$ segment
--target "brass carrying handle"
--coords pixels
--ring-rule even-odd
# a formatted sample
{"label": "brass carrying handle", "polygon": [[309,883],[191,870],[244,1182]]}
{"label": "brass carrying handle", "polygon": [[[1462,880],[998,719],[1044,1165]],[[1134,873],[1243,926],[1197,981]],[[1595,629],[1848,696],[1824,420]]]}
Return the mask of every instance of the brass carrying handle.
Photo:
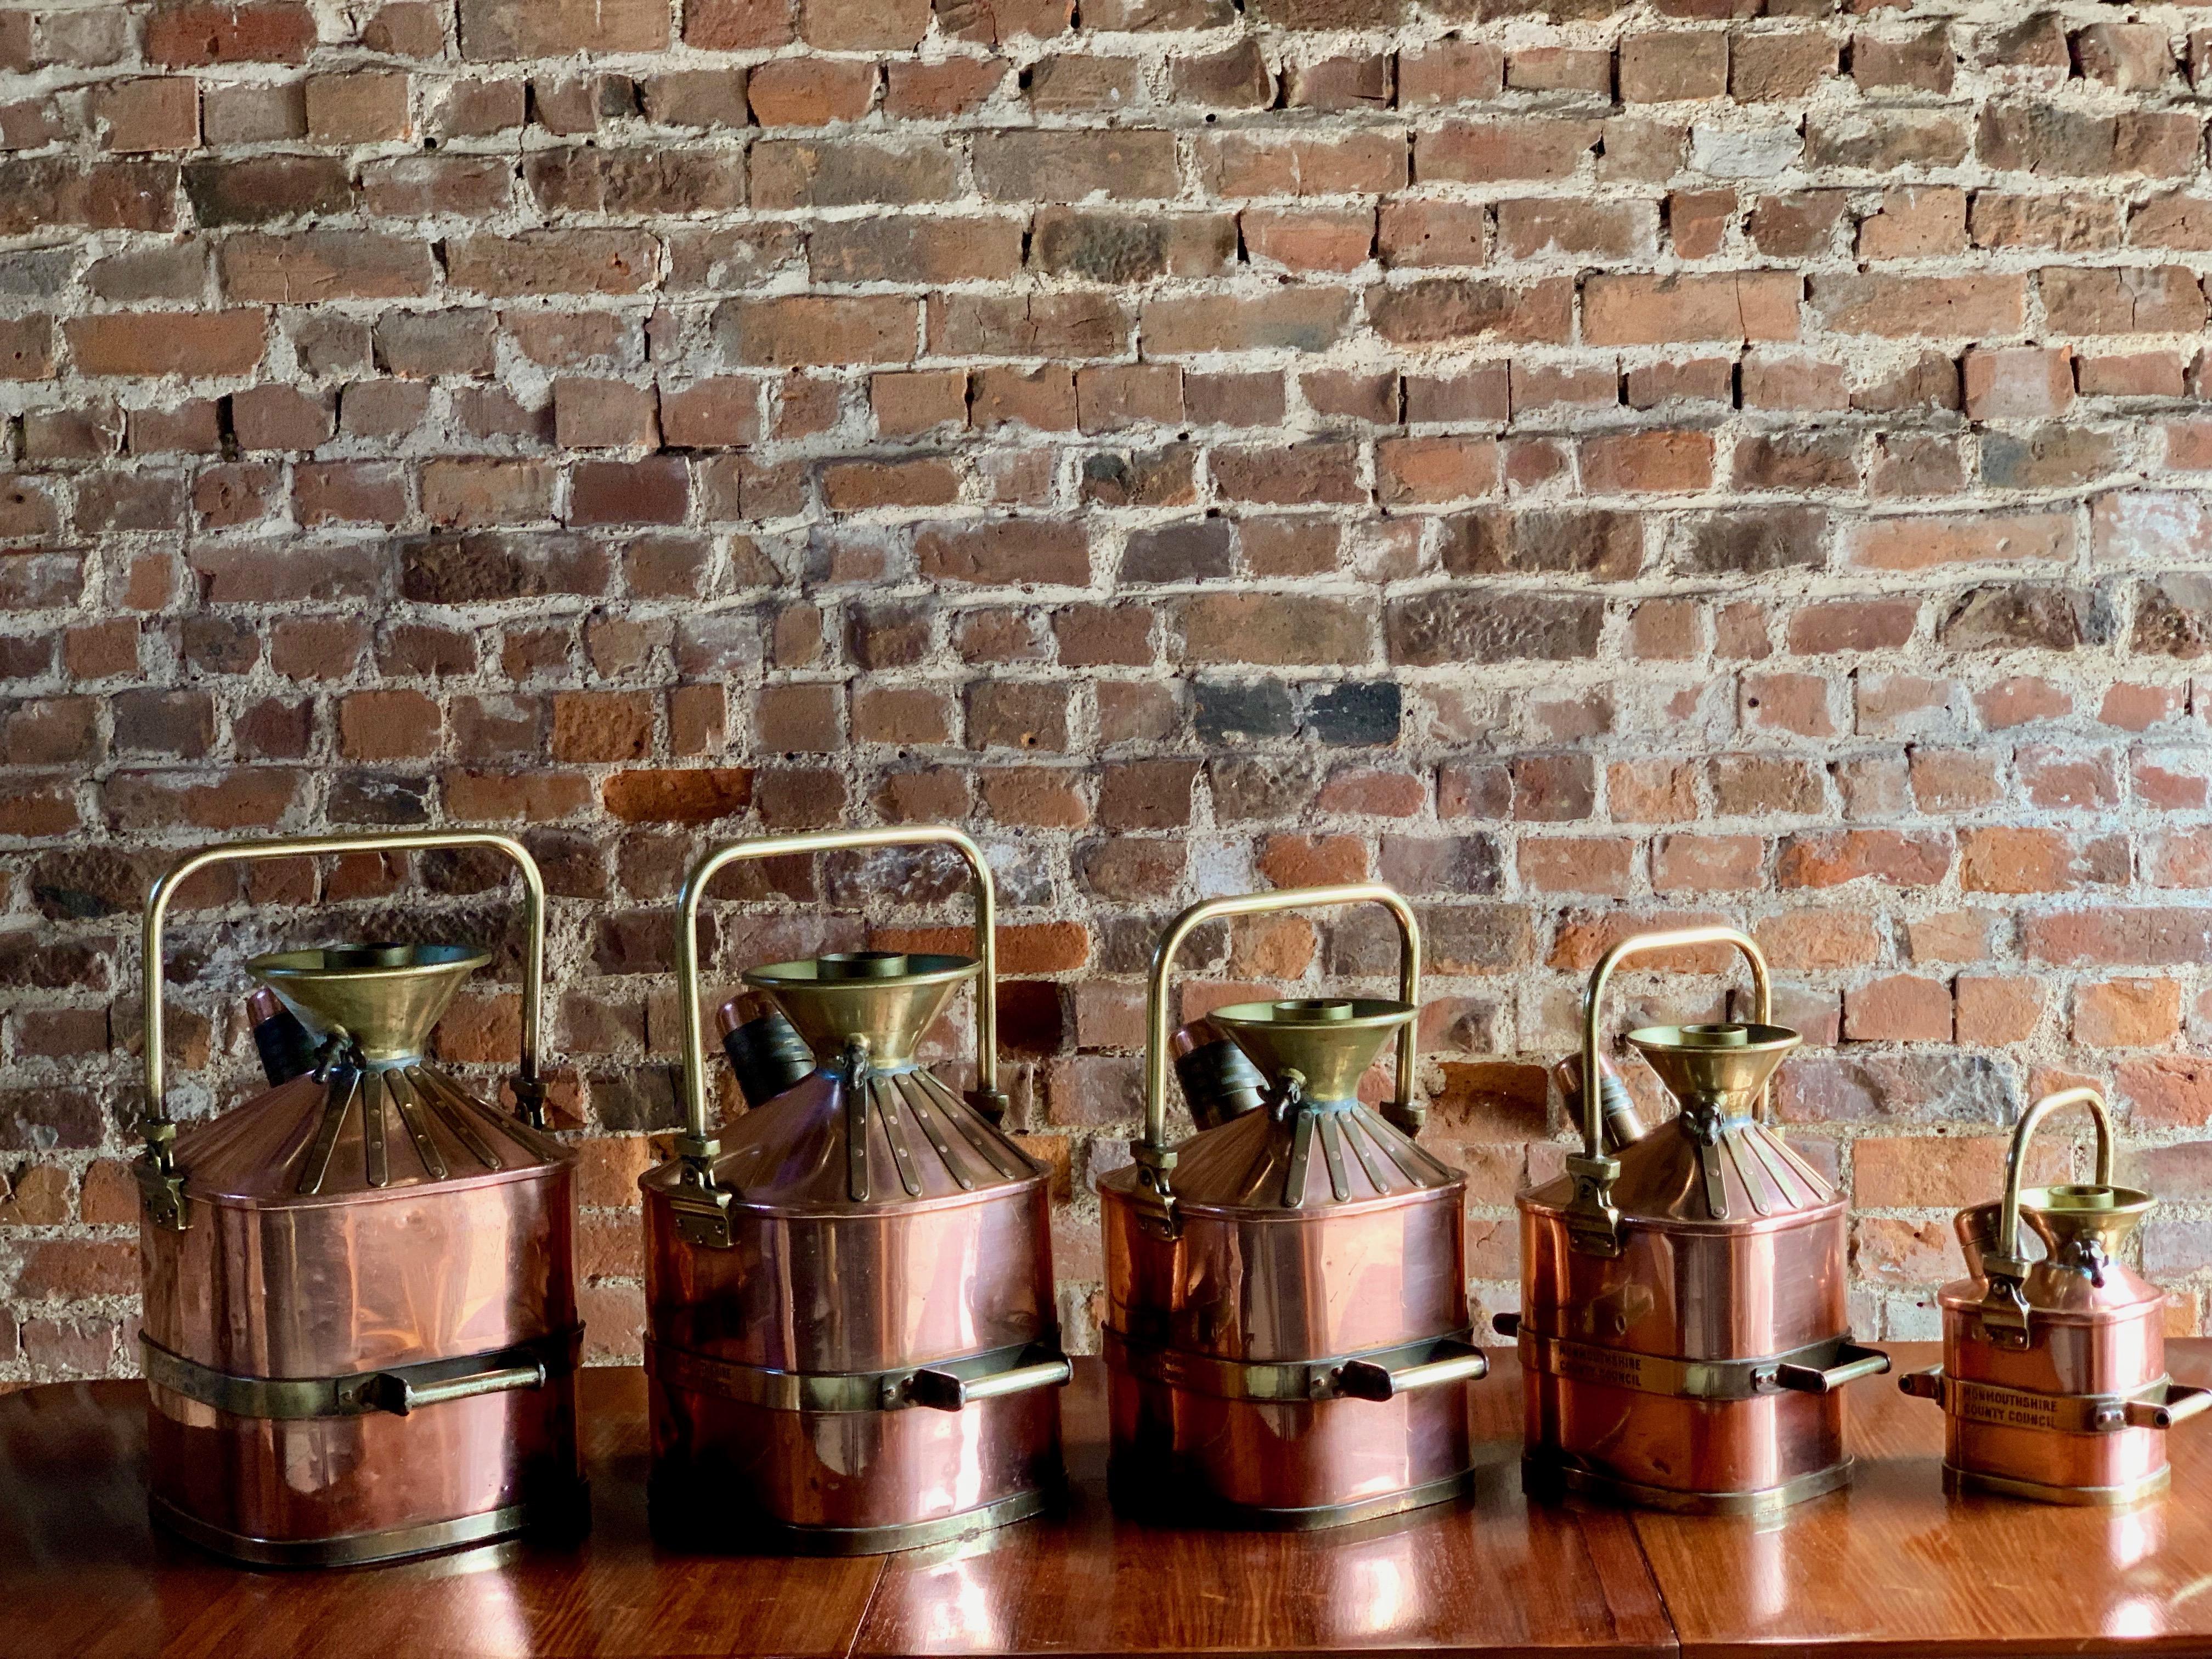
{"label": "brass carrying handle", "polygon": [[976,901],[975,937],[981,972],[976,999],[976,1065],[978,1092],[997,1096],[995,887],[981,846],[962,830],[945,825],[910,825],[887,828],[823,830],[728,842],[708,851],[693,866],[682,889],[677,927],[678,975],[684,1028],[684,1103],[688,1133],[678,1151],[694,1163],[712,1156],[714,1138],[709,1133],[697,933],[697,913],[711,878],[731,864],[782,856],[898,846],[947,845],[957,849],[970,867]]}
{"label": "brass carrying handle", "polygon": [[2212,1389],[2168,1383],[2162,1401],[2131,1401],[2123,1408],[2124,1426],[2169,1430],[2212,1408]]}
{"label": "brass carrying handle", "polygon": [[2015,1127],[2008,1153],[2004,1194],[2000,1208],[1998,1234],[1994,1255],[1985,1259],[1985,1265],[1992,1273],[2017,1280],[2027,1271],[2020,1257],[2020,1206],[2028,1144],[2035,1131],[2047,1116],[2070,1105],[2083,1104],[2090,1108],[2097,1136],[2096,1185],[2111,1187],[2114,1172],[2114,1136],[2108,1108],[2100,1090],[2092,1085],[2077,1085],[2040,1098],[2028,1108]]}
{"label": "brass carrying handle", "polygon": [[962,1377],[947,1371],[927,1368],[916,1371],[908,1382],[907,1396],[914,1404],[937,1410],[957,1411],[970,1404],[1039,1389],[1064,1386],[1072,1380],[1072,1363],[1063,1356],[977,1377]]}
{"label": "brass carrying handle", "polygon": [[1479,1348],[1466,1346],[1463,1351],[1395,1369],[1365,1360],[1349,1361],[1337,1370],[1334,1379],[1337,1390],[1345,1396],[1383,1402],[1404,1394],[1466,1380],[1478,1380],[1488,1375],[1489,1358]]}
{"label": "brass carrying handle", "polygon": [[548,1380],[548,1369],[541,1360],[458,1376],[436,1382],[415,1383],[400,1376],[386,1375],[379,1378],[372,1394],[379,1410],[404,1417],[418,1409],[441,1403],[501,1392],[542,1388]]}
{"label": "brass carrying handle", "polygon": [[514,862],[523,878],[527,939],[523,972],[520,1049],[514,1091],[525,1120],[542,1128],[544,1089],[539,1073],[545,927],[545,891],[540,867],[520,841],[492,831],[433,830],[276,838],[206,848],[187,856],[157,880],[149,893],[143,924],[144,1073],[147,1111],[143,1127],[157,1164],[167,1169],[170,1139],[165,1100],[163,936],[168,906],[183,884],[202,870],[223,862],[262,860],[289,857],[487,847]]}
{"label": "brass carrying handle", "polygon": [[1887,1373],[1892,1365],[1891,1357],[1885,1352],[1864,1347],[1847,1341],[1838,1346],[1833,1364],[1822,1367],[1784,1364],[1775,1366],[1771,1382],[1777,1389],[1815,1395],[1827,1395],[1862,1377]]}
{"label": "brass carrying handle", "polygon": [[[1419,923],[1406,899],[1393,888],[1381,883],[1358,883],[1293,889],[1214,898],[1190,906],[1175,920],[1154,951],[1149,981],[1144,1146],[1164,1152],[1166,1095],[1170,1061],[1170,1021],[1168,991],[1174,960],[1192,931],[1209,921],[1220,918],[1372,902],[1385,906],[1396,920],[1401,935],[1400,1001],[1419,1006],[1420,939]],[[1408,1021],[1398,1034],[1395,1111],[1403,1118],[1413,1114],[1418,1036],[1414,1021]]]}
{"label": "brass carrying handle", "polygon": [[[1730,927],[1712,925],[1636,935],[1618,943],[1605,952],[1590,976],[1584,998],[1582,1057],[1584,1158],[1593,1161],[1604,1159],[1602,1089],[1589,1086],[1589,1080],[1601,1077],[1601,1023],[1604,995],[1613,973],[1621,963],[1633,957],[1698,945],[1723,944],[1733,945],[1747,958],[1753,981],[1756,1024],[1771,1023],[1771,994],[1770,969],[1761,950],[1749,936]],[[1759,1103],[1763,1105],[1767,1093],[1762,1089]]]}

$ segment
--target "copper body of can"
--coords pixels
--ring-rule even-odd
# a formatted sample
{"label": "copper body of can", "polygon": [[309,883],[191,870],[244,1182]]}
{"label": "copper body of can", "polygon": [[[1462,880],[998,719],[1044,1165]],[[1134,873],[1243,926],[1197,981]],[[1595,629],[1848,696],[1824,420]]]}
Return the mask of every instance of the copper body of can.
{"label": "copper body of can", "polygon": [[[1730,927],[1708,927],[1632,938],[1608,949],[1593,972],[1583,1003],[1583,1048],[1574,1074],[1584,1141],[1559,1178],[1521,1194],[1522,1310],[1496,1322],[1518,1336],[1524,1388],[1527,1485],[1538,1492],[1569,1492],[1683,1513],[1759,1514],[1817,1496],[1848,1480],[1841,1388],[1853,1379],[1887,1370],[1887,1356],[1852,1343],[1847,1323],[1845,1203],[1832,1185],[1759,1120],[1768,1079],[1800,1038],[1768,1020],[1771,996],[1765,959],[1750,938]],[[1682,1109],[1676,1116],[1645,1130],[1600,1048],[1604,989],[1617,964],[1635,955],[1711,945],[1731,945],[1752,965],[1757,1018],[1752,1022],[1645,1028],[1627,1036]]]}
{"label": "copper body of can", "polygon": [[[1562,1215],[1525,1195],[1520,1203],[1524,1301],[1517,1328],[1528,1348],[1550,1337],[1599,1349],[1676,1361],[1726,1361],[1789,1353],[1838,1339],[1846,1332],[1846,1221],[1842,1200],[1757,1231],[1624,1226],[1623,1254],[1609,1260],[1574,1252]],[[1557,1370],[1528,1370],[1524,1403],[1533,1474],[1566,1487],[1628,1498],[1650,1507],[1728,1510],[1735,1498],[1755,1508],[1760,1493],[1817,1496],[1847,1476],[1840,1394],[1779,1391],[1732,1399],[1703,1399],[1606,1382],[1601,1362],[1578,1356]]]}
{"label": "copper body of can", "polygon": [[684,1240],[669,1201],[673,1165],[644,1176],[656,1507],[698,1517],[719,1510],[749,1515],[761,1533],[792,1547],[833,1553],[907,1547],[1036,1511],[1059,1482],[1058,1396],[1048,1389],[1019,1393],[950,1412],[923,1409],[811,1410],[735,1399],[666,1356],[696,1356],[753,1370],[822,1376],[896,1375],[970,1355],[1021,1352],[1054,1338],[1047,1191],[1041,1175],[976,1194],[866,1210],[805,1213],[733,1202],[728,1250],[702,1250]]}
{"label": "copper body of can", "polygon": [[[1152,969],[1146,1136],[1132,1145],[1137,1163],[1102,1182],[1113,1498],[1118,1508],[1162,1520],[1288,1528],[1340,1525],[1437,1502],[1463,1491],[1471,1471],[1469,1388],[1488,1363],[1469,1340],[1464,1261],[1465,1179],[1416,1145],[1412,1060],[1419,992],[1419,927],[1401,897],[1386,887],[1363,884],[1215,899],[1188,909],[1161,939]],[[1258,1103],[1232,1113],[1212,1109],[1219,1063],[1183,1082],[1200,1132],[1171,1149],[1164,1140],[1164,1088],[1170,1049],[1184,1059],[1200,1046],[1190,1033],[1171,1040],[1166,1012],[1169,977],[1178,950],[1194,928],[1218,917],[1370,902],[1389,908],[1401,930],[1400,999],[1305,999],[1218,1008],[1205,1024],[1204,1043],[1234,1041]],[[1395,1039],[1398,1094],[1380,1113],[1358,1100],[1360,1078]]]}
{"label": "copper body of can", "polygon": [[[2023,1116],[2012,1140],[2003,1200],[1961,1210],[1955,1221],[1969,1275],[1941,1291],[1945,1358],[1942,1368],[1899,1378],[1905,1393],[1939,1401],[1946,1410],[1946,1486],[2060,1504],[2119,1504],[2157,1493],[2169,1482],[2166,1431],[2212,1405],[2212,1391],[2173,1386],[2166,1372],[2163,1293],[2116,1256],[2154,1202],[2148,1194],[2112,1184],[2113,1147],[2108,1111],[2096,1090],[2081,1086],[2039,1100]],[[2099,1133],[2095,1182],[2021,1190],[2027,1144],[2045,1116],[2071,1103],[2090,1108]],[[2043,1241],[2043,1258],[2025,1260],[2019,1231],[2023,1219]]]}
{"label": "copper body of can", "polygon": [[[185,1231],[141,1224],[146,1340],[207,1370],[240,1377],[307,1379],[378,1372],[544,1346],[554,1357],[543,1385],[446,1401],[398,1415],[388,1411],[285,1419],[233,1413],[156,1382],[149,1382],[149,1470],[154,1501],[171,1526],[227,1554],[267,1564],[325,1565],[378,1559],[500,1535],[532,1522],[571,1522],[581,1493],[569,1334],[577,1324],[571,1274],[573,1210],[570,1164],[561,1161],[466,1186],[449,1182],[383,1196],[271,1206],[189,1193]],[[323,1090],[312,1076],[284,1086],[319,1113]],[[191,1169],[199,1151],[189,1133],[179,1141],[179,1161]],[[211,1127],[229,1129],[252,1103]]]}
{"label": "copper body of can", "polygon": [[169,896],[206,864],[232,860],[458,845],[486,846],[514,857],[526,875],[530,926],[518,1100],[535,1113],[543,888],[526,851],[501,836],[441,833],[246,843],[195,854],[156,884],[147,913],[148,1152],[134,1170],[142,1192],[143,1364],[149,1386],[150,1500],[156,1520],[207,1548],[255,1565],[325,1565],[378,1562],[532,1529],[575,1530],[586,1516],[573,1377],[580,1344],[573,1279],[572,1156],[537,1126],[484,1103],[422,1057],[430,1030],[464,981],[490,957],[458,946],[378,945],[259,957],[248,967],[310,1033],[307,1071],[214,1120],[180,1128],[166,1116],[160,1067],[161,924]]}
{"label": "copper body of can", "polygon": [[[1071,1373],[1060,1348],[1051,1277],[1048,1174],[997,1127],[1006,1103],[995,1088],[994,892],[981,849],[957,830],[926,827],[760,839],[713,849],[690,872],[679,908],[678,976],[687,1018],[684,1134],[674,1158],[641,1177],[647,1240],[653,1513],[657,1531],[688,1542],[820,1553],[860,1553],[917,1547],[1018,1520],[1042,1510],[1061,1487],[1058,1389]],[[707,882],[734,860],[916,843],[951,845],[969,861],[979,903],[976,957],[870,951],[753,968],[744,982],[769,999],[789,1028],[735,1052],[750,1094],[778,1088],[811,1053],[816,1066],[712,1136],[708,1128],[695,917]],[[977,984],[978,1087],[964,1097],[917,1062],[915,1052],[952,994]]]}
{"label": "copper body of can", "polygon": [[1311,1214],[1243,1215],[1184,1207],[1180,1236],[1170,1240],[1148,1231],[1125,1171],[1102,1184],[1108,1287],[1109,1385],[1116,1503],[1171,1516],[1198,1493],[1211,1498],[1217,1518],[1256,1525],[1342,1524],[1431,1502],[1456,1492],[1471,1464],[1468,1380],[1376,1400],[1347,1396],[1291,1401],[1235,1398],[1138,1373],[1131,1352],[1164,1352],[1249,1364],[1297,1364],[1322,1358],[1395,1351],[1468,1328],[1463,1271],[1463,1180],[1399,1197]]}

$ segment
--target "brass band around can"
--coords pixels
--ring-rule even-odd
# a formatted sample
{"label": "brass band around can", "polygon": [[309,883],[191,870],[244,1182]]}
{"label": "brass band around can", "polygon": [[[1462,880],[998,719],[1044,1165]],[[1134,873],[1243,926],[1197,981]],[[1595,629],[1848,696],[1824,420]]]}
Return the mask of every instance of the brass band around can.
{"label": "brass band around can", "polygon": [[[545,903],[538,867],[518,842],[497,834],[461,831],[276,839],[212,848],[183,859],[154,885],[143,914],[145,1152],[138,1162],[151,1509],[159,1523],[217,1553],[261,1565],[333,1565],[386,1560],[532,1529],[571,1531],[585,1522],[573,1379],[580,1343],[573,1279],[573,1156],[544,1131],[540,1045]],[[498,1110],[424,1055],[430,1031],[467,978],[491,958],[460,945],[372,943],[263,955],[247,967],[299,1024],[293,1063],[264,1048],[275,1087],[214,1120],[180,1126],[168,1115],[164,1067],[163,950],[167,908],[188,879],[216,864],[307,856],[471,848],[498,852],[521,872],[526,919],[516,1115]]]}
{"label": "brass band around can", "polygon": [[[1469,1383],[1488,1368],[1470,1335],[1464,1273],[1465,1178],[1415,1144],[1415,1025],[1419,1006],[1419,929],[1409,905],[1387,885],[1357,884],[1217,898],[1186,909],[1156,947],[1149,982],[1145,1134],[1131,1145],[1135,1163],[1100,1182],[1109,1286],[1104,1338],[1112,1434],[1109,1480],[1115,1504],[1137,1513],[1251,1527],[1312,1528],[1364,1520],[1452,1498],[1464,1489],[1471,1471]],[[1334,997],[1246,1003],[1213,1010],[1209,1024],[1242,1050],[1265,1085],[1258,1102],[1224,1116],[1218,1090],[1193,1103],[1200,1121],[1218,1121],[1170,1147],[1165,1125],[1171,970],[1193,930],[1217,919],[1353,904],[1382,905],[1400,928],[1399,998]],[[1395,1100],[1378,1113],[1358,1098],[1359,1080],[1387,1043],[1396,1046]]]}
{"label": "brass band around can", "polygon": [[[1060,1344],[1050,1264],[1048,1173],[999,1127],[1006,1103],[997,1085],[995,888],[981,848],[957,829],[921,826],[757,838],[714,848],[690,871],[678,906],[677,949],[684,1028],[684,1129],[673,1159],[644,1175],[654,1525],[665,1537],[822,1554],[874,1553],[943,1541],[1036,1514],[1061,1486],[1057,1389],[1072,1374]],[[732,1030],[741,1084],[767,1094],[717,1135],[709,1122],[696,915],[713,878],[739,861],[917,846],[948,848],[966,861],[976,907],[973,956],[866,951],[753,967],[743,976],[789,1027]],[[975,1087],[964,1097],[922,1064],[917,1052],[954,993],[976,989]]]}

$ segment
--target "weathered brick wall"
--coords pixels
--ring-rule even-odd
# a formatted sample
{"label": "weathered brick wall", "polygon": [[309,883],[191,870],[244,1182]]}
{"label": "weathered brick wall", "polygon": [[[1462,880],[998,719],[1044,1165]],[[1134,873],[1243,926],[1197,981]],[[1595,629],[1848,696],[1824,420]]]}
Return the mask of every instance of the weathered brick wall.
{"label": "weathered brick wall", "polygon": [[[1779,1093],[1798,1141],[1851,1185],[1861,1331],[1926,1335],[1925,1290],[1953,1270],[1947,1208],[1993,1190],[2003,1126],[2037,1089],[2078,1075],[2112,1085],[2136,1173],[2172,1200],[2145,1242],[2194,1329],[2212,1256],[2212,1067],[2205,1061],[2212,749],[2191,675],[2212,629],[2212,417],[2203,413],[2212,7],[1751,0],[254,0],[0,12],[0,370],[10,471],[0,503],[4,741],[0,1380],[130,1364],[137,904],[150,872],[210,836],[359,825],[520,823],[550,872],[560,1103],[584,1152],[588,1311],[602,1352],[631,1352],[640,1304],[633,1179],[670,1116],[669,903],[685,860],[715,836],[889,818],[967,821],[1000,860],[1020,1127],[1064,1172],[1059,1261],[1078,1341],[1099,1271],[1091,1182],[1127,1158],[1145,952],[1164,915],[1205,893],[1374,873],[1416,895],[1430,934],[1431,1138],[1474,1174],[1473,1271],[1486,1304],[1510,1305],[1510,1194],[1565,1139],[1540,1063],[1571,1042],[1577,980],[1604,942],[1657,919],[1731,917],[1763,939],[1810,1043]],[[202,1113],[251,1086],[236,964],[255,945],[389,928],[497,937],[501,877],[474,860],[361,861],[210,881],[179,916],[179,1103]],[[955,917],[941,869],[891,860],[738,881],[711,921],[718,987],[754,959]],[[1217,979],[1297,982],[1388,960],[1373,925],[1285,920],[1214,937],[1198,960]],[[510,976],[447,1022],[446,1051],[489,1079],[514,1038]],[[1723,977],[1630,980],[1622,1012],[1708,1015]]]}

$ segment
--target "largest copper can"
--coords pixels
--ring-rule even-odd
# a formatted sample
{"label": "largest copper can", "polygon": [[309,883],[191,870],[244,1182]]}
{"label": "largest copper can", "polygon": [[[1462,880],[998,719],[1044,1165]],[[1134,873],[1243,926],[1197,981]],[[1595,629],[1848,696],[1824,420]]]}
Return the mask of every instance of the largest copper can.
{"label": "largest copper can", "polygon": [[[1846,1311],[1846,1223],[1843,1197],[1759,1119],[1768,1079],[1799,1036],[1771,1023],[1769,970],[1755,943],[1735,929],[1711,926],[1637,937],[1612,947],[1596,966],[1586,991],[1581,1072],[1584,1146],[1560,1179],[1521,1193],[1522,1311],[1496,1322],[1519,1340],[1524,1382],[1528,1482],[1537,1492],[1565,1490],[1686,1513],[1756,1514],[1816,1496],[1848,1480],[1841,1386],[1888,1367],[1887,1357],[1851,1342]],[[1599,1037],[1605,988],[1617,965],[1632,956],[1715,944],[1735,946],[1751,963],[1756,1014],[1752,1023],[1646,1028],[1628,1036],[1683,1108],[1677,1116],[1608,1152],[1605,1124],[1637,1125],[1602,1062]]]}
{"label": "largest copper can", "polygon": [[[693,867],[678,911],[678,978],[684,1018],[687,1128],[674,1159],[644,1176],[653,1517],[664,1536],[815,1553],[860,1553],[915,1547],[1015,1521],[1038,1511],[1061,1485],[1057,1388],[1071,1373],[1060,1347],[1050,1265],[1048,1174],[999,1127],[1006,1100],[996,1086],[994,892],[982,851],[957,829],[924,826],[765,838],[718,848]],[[968,861],[978,907],[974,957],[867,951],[753,968],[744,981],[772,1002],[805,1044],[787,1085],[714,1134],[708,1133],[696,914],[713,876],[735,860],[913,844],[949,845]],[[915,1050],[953,993],[976,987],[976,1089],[964,1097],[918,1061]],[[742,1032],[773,1062],[794,1047],[787,1030]]]}
{"label": "largest copper can", "polygon": [[[1946,1486],[2063,1504],[2127,1504],[2163,1490],[2170,1480],[2166,1431],[2212,1407],[2212,1390],[2172,1384],[2165,1366],[2165,1293],[2121,1259],[2130,1237],[2155,1205],[2149,1194],[2113,1184],[2113,1131],[2101,1093],[2084,1085],[2040,1098],[2022,1116],[2011,1141],[2002,1199],[1960,1210],[1955,1220],[1968,1276],[1942,1289],[1944,1364],[1899,1379],[1905,1393],[1942,1402],[1946,1413]],[[2051,1113],[2075,1104],[2090,1109],[2098,1137],[2094,1181],[2022,1189],[2027,1149],[2035,1130]],[[2043,1255],[2030,1261],[2023,1251],[2022,1222],[2042,1241]]]}
{"label": "largest copper can", "polygon": [[[580,1334],[573,1286],[571,1157],[543,1130],[538,1048],[544,933],[543,882],[526,850],[499,835],[436,833],[264,841],[210,848],[184,860],[154,886],[144,916],[147,1152],[138,1164],[144,1293],[142,1355],[149,1385],[150,1501],[157,1521],[213,1551],[257,1565],[342,1565],[389,1559],[538,1528],[572,1530],[586,1516],[573,1394]],[[423,1056],[428,1033],[465,978],[491,958],[461,946],[375,945],[277,953],[248,965],[318,1039],[311,1069],[212,1121],[179,1127],[167,1115],[163,1080],[162,935],[169,901],[195,872],[227,860],[458,847],[490,848],[514,860],[525,878],[528,927],[516,1117],[483,1102]]]}
{"label": "largest copper can", "polygon": [[[1348,1523],[1447,1499],[1464,1489],[1471,1468],[1469,1385],[1487,1366],[1470,1337],[1463,1268],[1465,1179],[1415,1144],[1414,1026],[1419,1004],[1419,929],[1410,908],[1388,886],[1360,884],[1214,899],[1184,912],[1155,953],[1150,989],[1146,1134],[1132,1146],[1137,1162],[1101,1183],[1109,1299],[1104,1330],[1112,1437],[1110,1484],[1117,1506],[1163,1518],[1291,1529]],[[1401,928],[1401,997],[1304,999],[1217,1008],[1207,1024],[1237,1044],[1266,1083],[1260,1102],[1172,1147],[1165,1136],[1170,977],[1178,950],[1194,927],[1229,915],[1361,902],[1384,904]],[[1358,1082],[1381,1048],[1396,1042],[1396,1099],[1379,1114],[1358,1099]],[[1202,1123],[1216,1103],[1193,1101]]]}

